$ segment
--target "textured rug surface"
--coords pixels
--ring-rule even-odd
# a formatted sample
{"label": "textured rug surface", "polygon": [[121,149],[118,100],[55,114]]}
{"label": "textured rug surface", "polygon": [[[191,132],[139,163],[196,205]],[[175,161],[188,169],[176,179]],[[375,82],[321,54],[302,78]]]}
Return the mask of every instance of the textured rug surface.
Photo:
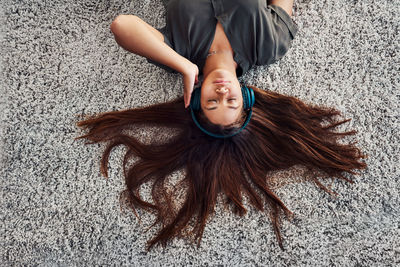
{"label": "textured rug surface", "polygon": [[[359,133],[347,141],[358,140],[359,147],[370,157],[366,159],[368,168],[352,178],[355,184],[334,180],[328,186],[339,194],[336,199],[309,182],[289,183],[277,187],[275,192],[295,215],[295,221],[282,220],[283,252],[278,246],[268,215],[257,211],[247,205],[248,213],[241,218],[217,204],[215,216],[208,220],[199,250],[182,239],[174,239],[165,249],[158,247],[149,252],[145,251],[146,242],[156,234],[157,227],[145,232],[156,217],[143,211],[141,225],[132,212],[120,210],[118,198],[124,187],[121,163],[124,148],[116,148],[111,155],[108,181],[100,175],[99,162],[103,145],[86,145],[73,139],[82,133],[75,125],[78,115],[139,107],[174,99],[184,93],[180,74],[171,74],[147,62],[145,58],[127,52],[116,44],[109,27],[113,19],[119,14],[135,14],[156,28],[165,26],[165,9],[161,1],[69,0],[38,1],[18,0],[3,0],[0,6],[1,38],[1,175],[1,228],[0,261],[2,266],[80,266],[115,265],[150,266],[218,265],[239,266],[393,266],[400,263],[399,220],[400,216],[399,181],[399,104],[400,100],[399,85],[399,5],[397,1],[373,0],[336,1],[314,0],[295,0],[293,19],[300,28],[291,48],[282,60],[272,65],[258,67],[247,72],[241,80],[251,85],[298,97],[305,102],[337,107],[346,118],[353,119],[339,130],[355,129]],[[296,176],[296,171],[277,173],[277,177]],[[141,191],[146,200],[149,196],[148,187]],[[137,133],[146,138],[150,130]]]}

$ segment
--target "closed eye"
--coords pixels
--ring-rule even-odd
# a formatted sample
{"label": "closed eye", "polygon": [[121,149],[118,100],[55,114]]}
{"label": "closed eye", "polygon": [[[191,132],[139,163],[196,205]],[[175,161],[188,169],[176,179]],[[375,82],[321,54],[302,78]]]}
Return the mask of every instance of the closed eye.
{"label": "closed eye", "polygon": [[[208,110],[216,110],[217,108],[217,106],[210,108],[205,108]],[[232,107],[234,106],[230,106],[227,108],[234,109],[238,109],[239,107],[240,106]]]}
{"label": "closed eye", "polygon": [[[208,110],[213,110],[217,109],[217,106],[215,106],[211,108],[205,108]],[[227,106],[231,109],[238,109],[239,107],[240,106],[233,107],[235,106]],[[212,100],[208,100],[208,102],[217,102],[217,100],[213,99]],[[228,99],[228,101],[235,100],[237,99],[235,98],[231,98],[233,99]]]}
{"label": "closed eye", "polygon": [[[217,102],[217,100],[213,99],[212,100],[208,100],[208,102],[213,102],[211,101]],[[228,99],[228,101],[235,100],[235,98],[231,98],[233,99]]]}

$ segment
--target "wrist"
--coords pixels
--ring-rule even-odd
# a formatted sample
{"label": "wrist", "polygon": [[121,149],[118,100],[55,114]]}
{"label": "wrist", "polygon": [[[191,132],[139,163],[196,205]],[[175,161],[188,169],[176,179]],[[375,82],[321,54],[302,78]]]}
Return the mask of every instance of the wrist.
{"label": "wrist", "polygon": [[187,75],[191,73],[193,69],[193,65],[194,65],[191,61],[183,57],[184,60],[183,60],[182,64],[180,64],[181,67],[179,71],[182,75]]}

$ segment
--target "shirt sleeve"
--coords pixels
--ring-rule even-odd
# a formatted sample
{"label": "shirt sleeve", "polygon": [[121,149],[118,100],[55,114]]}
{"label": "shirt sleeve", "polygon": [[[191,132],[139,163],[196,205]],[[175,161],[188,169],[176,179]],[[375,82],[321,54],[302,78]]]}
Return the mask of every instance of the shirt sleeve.
{"label": "shirt sleeve", "polygon": [[[178,73],[177,71],[171,68],[156,61],[154,61],[148,58],[146,58],[148,62],[157,66],[165,70],[170,73]],[[170,41],[168,36],[166,26],[162,27],[164,28],[156,29],[162,33],[164,37],[164,41],[167,45],[173,49],[174,49],[173,46]]]}
{"label": "shirt sleeve", "polygon": [[297,33],[298,29],[297,25],[295,24],[290,16],[285,10],[278,6],[274,5],[269,5],[275,26],[275,55],[274,62],[280,59],[286,54],[289,49],[291,45],[291,41],[293,40]]}

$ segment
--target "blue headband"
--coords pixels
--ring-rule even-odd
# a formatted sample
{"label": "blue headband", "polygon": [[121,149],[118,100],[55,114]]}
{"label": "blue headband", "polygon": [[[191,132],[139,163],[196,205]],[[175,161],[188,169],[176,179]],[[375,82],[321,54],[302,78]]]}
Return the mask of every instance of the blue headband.
{"label": "blue headband", "polygon": [[231,134],[227,135],[220,135],[214,134],[208,131],[201,126],[195,117],[195,115],[192,108],[191,110],[190,108],[193,120],[200,130],[209,135],[216,138],[228,138],[233,136],[237,134],[245,128],[249,122],[251,118],[252,114],[252,110],[250,110],[250,111],[245,122],[241,128],[237,131]]}
{"label": "blue headband", "polygon": [[201,86],[195,89],[192,93],[190,106],[191,114],[193,120],[199,129],[201,130],[208,135],[209,135],[216,138],[228,138],[233,136],[237,134],[245,128],[249,122],[251,118],[252,114],[252,108],[255,102],[255,100],[254,91],[250,88],[249,88],[244,85],[240,88],[242,89],[243,103],[243,109],[247,111],[248,110],[249,110],[249,114],[248,114],[245,122],[241,128],[237,131],[231,134],[227,135],[220,135],[212,133],[203,128],[199,123],[195,116],[194,111],[200,110],[200,104]]}

